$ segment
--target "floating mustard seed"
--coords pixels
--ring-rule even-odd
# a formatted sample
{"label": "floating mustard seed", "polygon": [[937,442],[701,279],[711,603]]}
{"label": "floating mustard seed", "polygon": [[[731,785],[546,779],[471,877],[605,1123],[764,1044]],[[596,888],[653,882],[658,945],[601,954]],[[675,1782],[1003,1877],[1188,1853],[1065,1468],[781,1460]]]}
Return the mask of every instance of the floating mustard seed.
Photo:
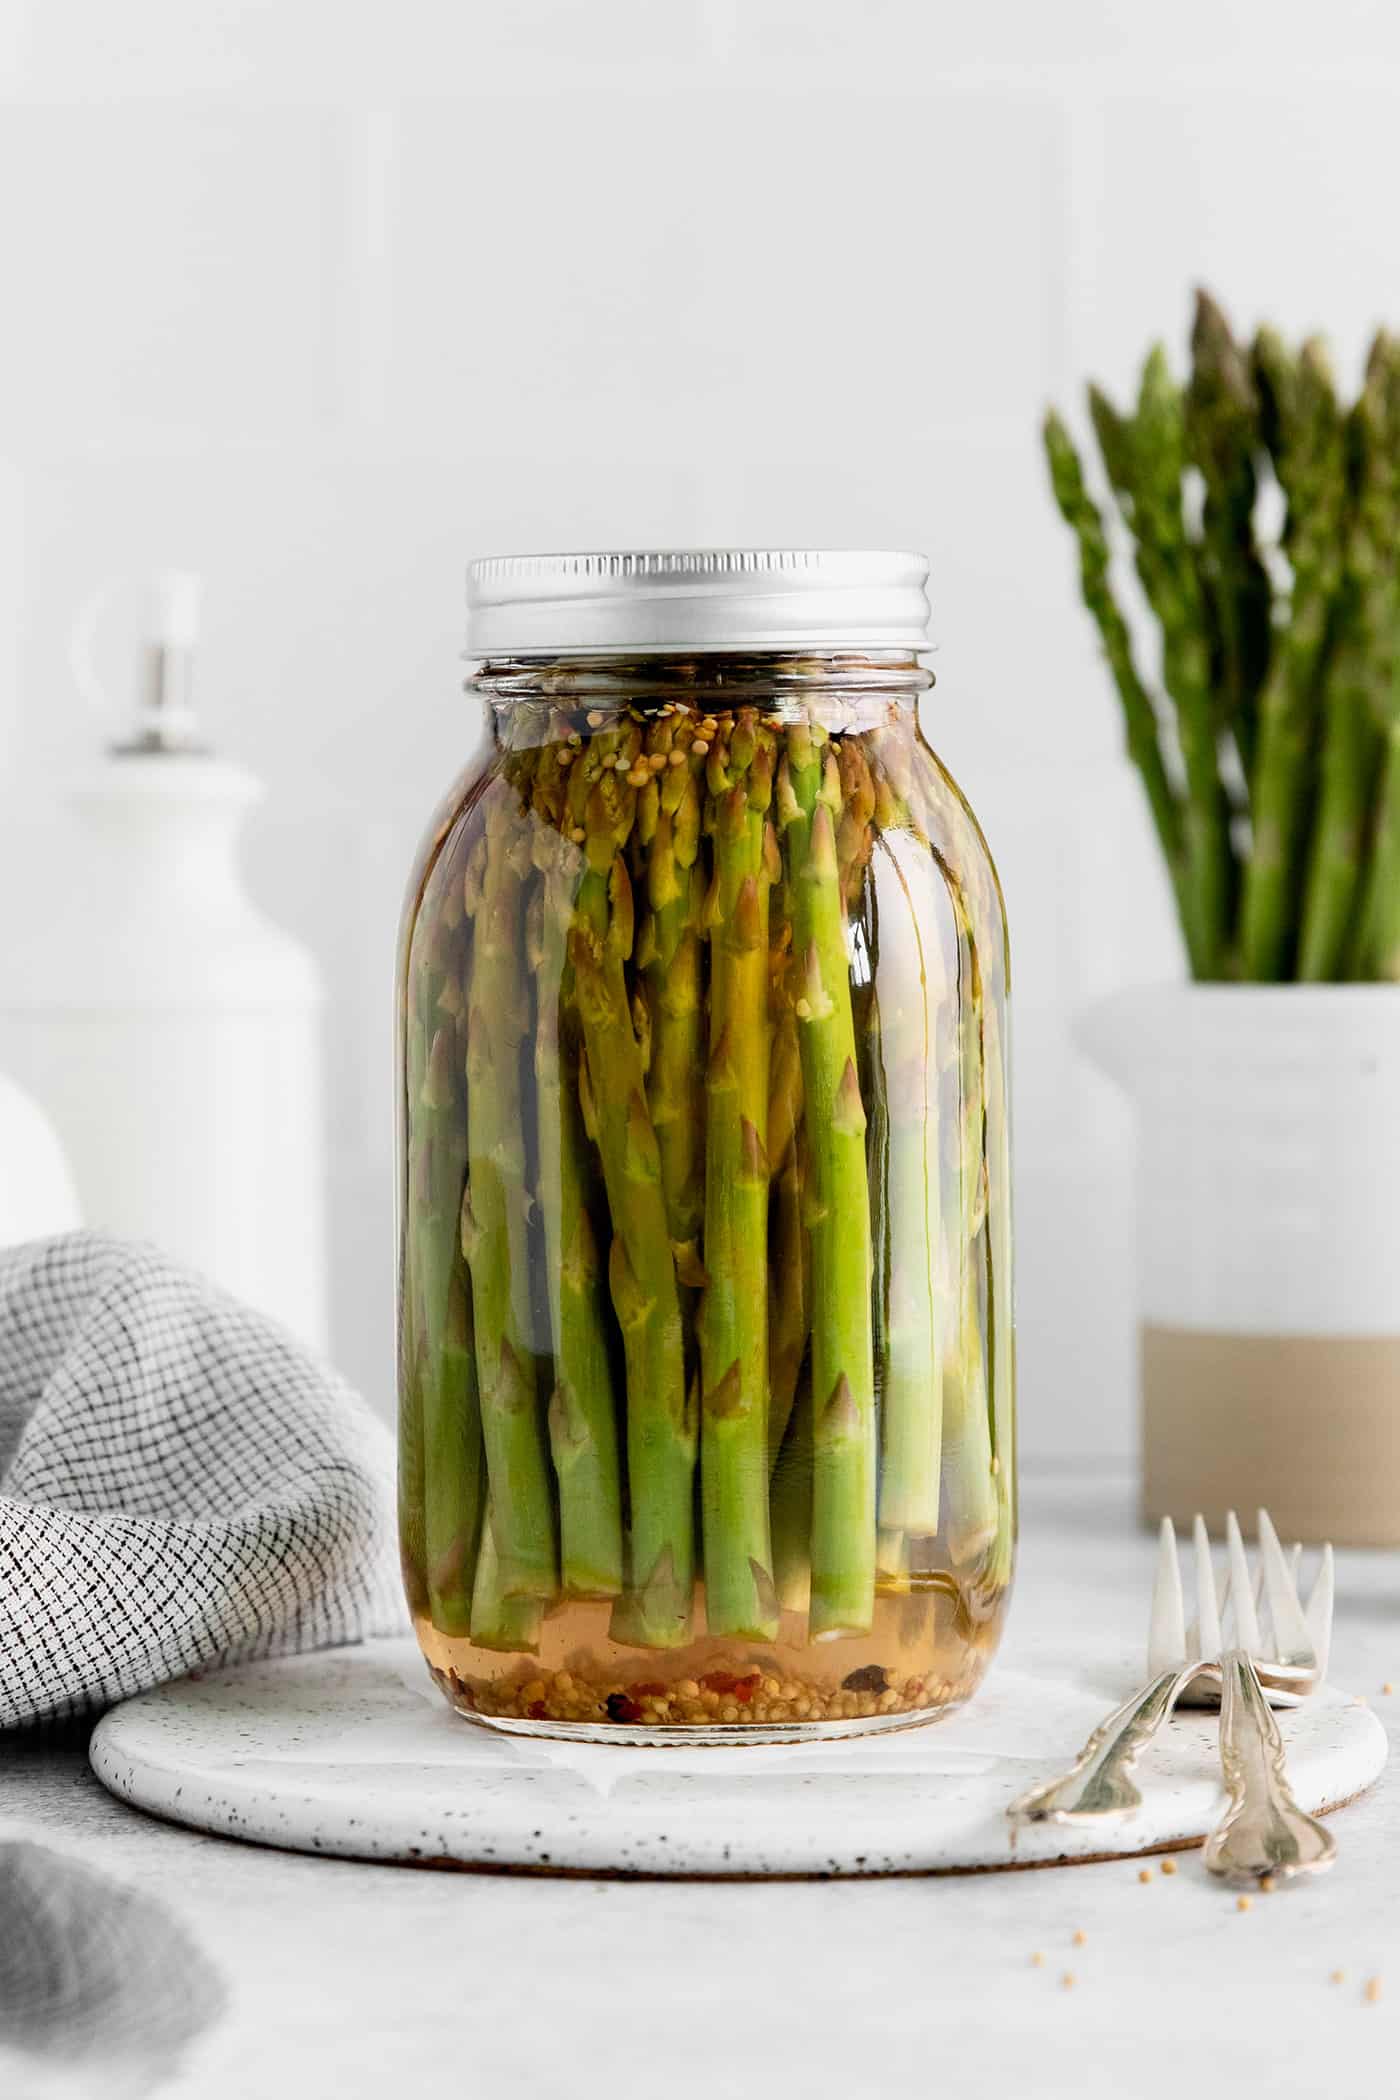
{"label": "floating mustard seed", "polygon": [[599,727],[605,718],[599,710],[590,710],[586,718],[589,726],[593,728]]}

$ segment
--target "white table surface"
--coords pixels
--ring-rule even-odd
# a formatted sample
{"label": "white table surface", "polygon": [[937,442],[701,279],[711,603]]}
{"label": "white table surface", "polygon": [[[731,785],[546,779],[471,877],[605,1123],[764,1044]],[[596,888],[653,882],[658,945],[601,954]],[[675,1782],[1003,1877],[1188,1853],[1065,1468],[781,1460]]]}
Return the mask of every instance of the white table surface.
{"label": "white table surface", "polygon": [[[1247,1913],[1184,1852],[1176,1876],[1139,1883],[1137,1862],[919,1880],[708,1884],[478,1876],[376,1868],[262,1850],[161,1825],[107,1797],[76,1750],[0,1751],[0,1833],[34,1836],[162,1898],[179,1913],[226,1981],[230,2007],[161,2092],[185,2100],[331,2100],[452,2092],[561,2096],[851,2095],[965,2091],[1000,2100],[1142,2096],[1182,2092],[1350,2097],[1393,2087],[1400,2036],[1400,1766],[1334,1821],[1342,1856],[1330,1877],[1255,1902]],[[1153,1543],[1134,1525],[1125,1481],[1080,1484],[1033,1475],[1023,1486],[1023,1550],[1006,1654],[1024,1662],[1059,1646],[1074,1619],[1136,1642],[1150,1582]],[[1400,1555],[1341,1554],[1332,1680],[1369,1696],[1395,1738],[1400,1707],[1381,1687],[1400,1676]],[[1382,2001],[1364,2002],[1364,1981],[1379,1975]]]}

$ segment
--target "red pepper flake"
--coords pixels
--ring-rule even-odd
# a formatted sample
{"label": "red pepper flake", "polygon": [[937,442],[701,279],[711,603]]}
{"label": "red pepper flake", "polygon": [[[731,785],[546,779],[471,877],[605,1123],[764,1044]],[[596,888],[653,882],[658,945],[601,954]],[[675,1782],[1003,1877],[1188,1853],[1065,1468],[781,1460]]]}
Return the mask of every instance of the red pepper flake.
{"label": "red pepper flake", "polygon": [[882,1693],[889,1688],[888,1671],[882,1666],[875,1663],[851,1671],[843,1681],[841,1689],[859,1693]]}
{"label": "red pepper flake", "polygon": [[732,1694],[738,1703],[745,1704],[750,1702],[760,1680],[756,1677],[737,1681]]}
{"label": "red pepper flake", "polygon": [[629,1689],[629,1696],[635,1699],[649,1697],[658,1698],[666,1696],[666,1685],[657,1681],[647,1681],[633,1684]]}
{"label": "red pepper flake", "polygon": [[640,1707],[628,1695],[618,1692],[609,1695],[606,1702],[607,1715],[612,1721],[622,1723],[634,1723],[642,1719]]}
{"label": "red pepper flake", "polygon": [[537,1720],[547,1719],[547,1707],[543,1700],[532,1702],[526,1709],[527,1717]]}
{"label": "red pepper flake", "polygon": [[734,1693],[741,1679],[729,1672],[721,1670],[714,1670],[703,1675],[699,1681],[701,1688],[715,1693],[721,1696],[729,1696]]}

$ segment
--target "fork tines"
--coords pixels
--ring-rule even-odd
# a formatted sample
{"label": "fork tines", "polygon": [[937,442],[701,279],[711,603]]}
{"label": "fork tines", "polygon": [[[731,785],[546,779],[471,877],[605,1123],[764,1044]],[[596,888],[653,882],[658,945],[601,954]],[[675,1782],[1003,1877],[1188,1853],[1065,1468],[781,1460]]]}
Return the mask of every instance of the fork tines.
{"label": "fork tines", "polygon": [[[1233,1643],[1260,1660],[1325,1676],[1329,1654],[1334,1600],[1334,1564],[1331,1544],[1325,1545],[1306,1605],[1300,1602],[1297,1585],[1302,1553],[1299,1545],[1286,1557],[1267,1511],[1258,1511],[1259,1562],[1256,1580],[1251,1582],[1243,1540],[1234,1511],[1228,1512],[1226,1527],[1227,1580],[1223,1598],[1218,1597],[1209,1537],[1201,1514],[1193,1520],[1193,1545],[1196,1615],[1188,1626],[1176,1534],[1170,1517],[1162,1520],[1150,1623],[1148,1666],[1151,1676],[1190,1661],[1218,1661],[1222,1648],[1222,1617],[1233,1622]],[[1261,1630],[1260,1612],[1267,1612],[1270,1639],[1267,1645]]]}

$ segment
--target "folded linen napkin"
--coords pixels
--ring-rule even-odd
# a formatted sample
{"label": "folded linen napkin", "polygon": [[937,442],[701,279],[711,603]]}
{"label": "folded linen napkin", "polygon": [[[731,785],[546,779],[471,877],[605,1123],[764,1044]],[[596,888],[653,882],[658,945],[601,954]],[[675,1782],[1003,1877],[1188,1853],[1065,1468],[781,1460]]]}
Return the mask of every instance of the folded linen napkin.
{"label": "folded linen napkin", "polygon": [[341,1379],[272,1323],[148,1248],[81,1233],[0,1251],[0,1728],[82,1714],[204,1664],[293,1652],[403,1630],[404,1614],[393,1540],[392,1454],[389,1434]]}

